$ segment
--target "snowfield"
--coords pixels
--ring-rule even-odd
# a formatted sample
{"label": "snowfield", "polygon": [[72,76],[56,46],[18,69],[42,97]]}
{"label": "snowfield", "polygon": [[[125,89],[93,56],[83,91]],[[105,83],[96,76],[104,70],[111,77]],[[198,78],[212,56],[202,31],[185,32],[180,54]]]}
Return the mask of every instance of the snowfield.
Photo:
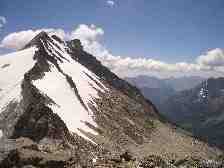
{"label": "snowfield", "polygon": [[1,87],[0,96],[0,112],[12,101],[18,101],[21,97],[21,93],[20,95],[21,89],[21,84],[24,77],[24,74],[30,70],[34,65],[35,64],[35,60],[33,58],[34,54],[37,49],[36,47],[32,47],[27,49],[10,54],[2,56],[0,56],[0,89]]}
{"label": "snowfield", "polygon": [[4,131],[0,130],[0,140],[3,136],[3,132]]}

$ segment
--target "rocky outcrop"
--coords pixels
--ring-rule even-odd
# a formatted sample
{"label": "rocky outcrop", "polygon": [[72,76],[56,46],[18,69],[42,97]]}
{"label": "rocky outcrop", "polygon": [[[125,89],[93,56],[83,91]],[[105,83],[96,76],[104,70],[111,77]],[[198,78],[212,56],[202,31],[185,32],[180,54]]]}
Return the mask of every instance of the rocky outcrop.
{"label": "rocky outcrop", "polygon": [[14,140],[14,147],[7,153],[7,157],[1,158],[2,160],[0,166],[4,168],[68,168],[78,168],[80,167],[97,168],[135,168],[190,168],[194,167],[201,168],[220,168],[224,166],[224,161],[222,158],[218,158],[215,160],[205,160],[198,158],[194,158],[190,157],[179,160],[170,160],[159,156],[153,155],[146,156],[140,159],[137,158],[128,152],[124,152],[123,154],[117,155],[104,151],[103,155],[93,155],[89,158],[84,155],[82,157],[82,151],[62,144],[58,144],[57,142],[46,143],[46,142],[37,143],[27,138],[20,138]]}

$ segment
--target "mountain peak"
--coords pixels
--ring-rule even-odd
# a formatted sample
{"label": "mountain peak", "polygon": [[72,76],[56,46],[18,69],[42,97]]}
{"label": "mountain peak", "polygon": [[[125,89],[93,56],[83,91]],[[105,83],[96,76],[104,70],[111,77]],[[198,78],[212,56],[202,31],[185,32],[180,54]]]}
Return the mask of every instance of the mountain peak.
{"label": "mountain peak", "polygon": [[45,40],[50,38],[46,32],[44,31],[42,31],[34,37],[29,43],[27,43],[23,49],[28,48],[32,46],[37,45],[37,46],[40,45],[42,39],[43,40],[45,41]]}
{"label": "mountain peak", "polygon": [[41,32],[37,34],[34,38],[35,39],[46,37],[49,35],[44,31],[41,31]]}

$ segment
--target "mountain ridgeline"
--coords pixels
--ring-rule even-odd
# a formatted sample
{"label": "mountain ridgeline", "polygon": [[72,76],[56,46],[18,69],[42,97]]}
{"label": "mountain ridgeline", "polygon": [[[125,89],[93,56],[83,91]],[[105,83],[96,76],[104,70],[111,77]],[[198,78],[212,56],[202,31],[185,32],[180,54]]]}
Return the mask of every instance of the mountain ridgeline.
{"label": "mountain ridgeline", "polygon": [[222,154],[222,151],[192,137],[187,135],[183,130],[176,127],[162,119],[154,105],[142,95],[136,87],[121,79],[104,66],[92,55],[84,51],[79,39],[66,42],[55,35],[51,36],[42,31],[28,43],[22,50],[0,57],[0,73],[1,77],[0,84],[0,167],[9,168],[25,168],[30,167],[39,168],[46,167],[53,168],[94,167],[124,167],[129,166],[146,168],[150,164],[166,167],[178,167],[191,164],[221,166],[223,162],[215,160]]}
{"label": "mountain ridgeline", "polygon": [[161,79],[156,77],[147,76],[143,75],[138,75],[140,76],[132,77],[128,77],[124,79],[126,80],[133,85],[138,87],[141,91],[144,96],[153,102],[161,113],[162,113],[162,109],[160,109],[162,103],[168,99],[169,97],[173,96],[179,92],[186,90],[191,89],[195,87],[199,84],[205,80],[206,79],[198,76],[180,77],[175,78],[173,77]]}

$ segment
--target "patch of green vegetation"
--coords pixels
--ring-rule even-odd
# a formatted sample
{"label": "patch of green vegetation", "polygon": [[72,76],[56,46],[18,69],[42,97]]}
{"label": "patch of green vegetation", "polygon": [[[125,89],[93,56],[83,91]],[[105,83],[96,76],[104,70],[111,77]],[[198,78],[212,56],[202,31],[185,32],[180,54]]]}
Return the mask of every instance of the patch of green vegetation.
{"label": "patch of green vegetation", "polygon": [[149,155],[151,156],[144,157],[141,161],[140,160],[139,167],[144,168],[157,168],[155,167],[162,168],[169,168],[169,166],[161,157],[153,155]]}
{"label": "patch of green vegetation", "polygon": [[192,131],[193,128],[192,123],[184,123],[183,122],[182,127],[189,131]]}
{"label": "patch of green vegetation", "polygon": [[70,44],[73,49],[82,50],[83,48],[82,44],[81,44],[80,40],[76,39],[72,40],[70,43],[72,44]]}
{"label": "patch of green vegetation", "polygon": [[146,121],[145,119],[144,127],[147,129],[154,129],[156,126],[155,122],[153,120],[147,119]]}
{"label": "patch of green vegetation", "polygon": [[177,163],[173,164],[178,167],[181,166],[185,166],[187,168],[201,168],[202,166],[200,162],[200,160],[192,158],[190,159],[182,159],[175,162]]}
{"label": "patch of green vegetation", "polygon": [[130,161],[126,163],[124,163],[123,167],[126,168],[136,168],[137,166],[135,161]]}
{"label": "patch of green vegetation", "polygon": [[195,160],[192,161],[187,164],[187,167],[189,168],[201,168],[201,164],[197,161]]}
{"label": "patch of green vegetation", "polygon": [[219,161],[223,162],[224,164],[224,154],[223,154],[219,156],[218,156],[216,160]]}
{"label": "patch of green vegetation", "polygon": [[174,163],[175,166],[179,166],[185,163],[186,162],[188,161],[186,159],[182,159],[177,161]]}

